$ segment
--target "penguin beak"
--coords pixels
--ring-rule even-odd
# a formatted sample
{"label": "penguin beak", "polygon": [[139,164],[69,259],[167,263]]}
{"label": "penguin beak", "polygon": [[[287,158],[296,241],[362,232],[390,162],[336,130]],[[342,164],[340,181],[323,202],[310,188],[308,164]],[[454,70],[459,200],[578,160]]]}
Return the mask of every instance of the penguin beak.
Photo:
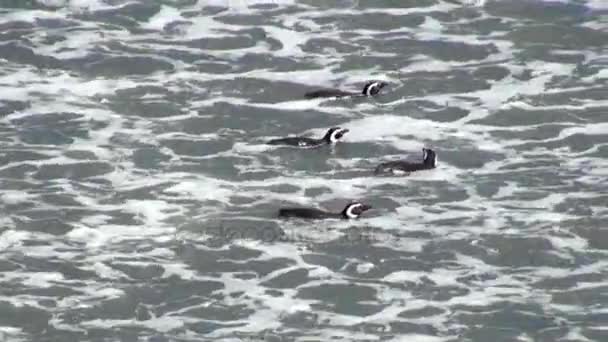
{"label": "penguin beak", "polygon": [[366,211],[373,208],[372,207],[371,205],[365,205],[365,204],[361,206],[362,211]]}

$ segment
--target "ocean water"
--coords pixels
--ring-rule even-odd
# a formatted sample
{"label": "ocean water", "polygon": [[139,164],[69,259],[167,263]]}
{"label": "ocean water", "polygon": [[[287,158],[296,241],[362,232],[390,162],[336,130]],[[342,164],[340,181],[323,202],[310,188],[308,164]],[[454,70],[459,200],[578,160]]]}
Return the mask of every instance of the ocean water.
{"label": "ocean water", "polygon": [[[0,0],[0,341],[308,341],[408,341],[415,342],[608,341],[608,1],[474,0]],[[373,205],[359,220],[280,220],[275,216],[280,206],[310,206],[338,212],[352,199]],[[404,177],[374,177],[372,171],[379,162],[403,158],[420,160],[422,147],[432,147],[439,155],[438,168]],[[332,125],[351,130],[337,146],[306,151],[265,146],[267,139],[292,135],[320,136]],[[305,100],[302,94],[322,86],[356,90],[373,78],[390,84],[375,98]]]}

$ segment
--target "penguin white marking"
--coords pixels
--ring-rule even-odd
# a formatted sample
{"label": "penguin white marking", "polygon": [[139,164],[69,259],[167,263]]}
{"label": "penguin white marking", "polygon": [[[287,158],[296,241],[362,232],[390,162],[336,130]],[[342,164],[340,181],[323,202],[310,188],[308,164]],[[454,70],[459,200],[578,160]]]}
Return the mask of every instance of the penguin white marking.
{"label": "penguin white marking", "polygon": [[349,206],[346,211],[346,216],[349,218],[353,219],[358,218],[359,214],[354,213],[353,210],[357,208],[362,207],[362,205],[361,203],[357,203]]}

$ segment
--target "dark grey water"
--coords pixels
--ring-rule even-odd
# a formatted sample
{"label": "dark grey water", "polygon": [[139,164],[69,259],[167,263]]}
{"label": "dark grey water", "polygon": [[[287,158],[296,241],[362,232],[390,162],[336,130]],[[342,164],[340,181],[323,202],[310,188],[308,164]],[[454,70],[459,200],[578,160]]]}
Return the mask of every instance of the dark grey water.
{"label": "dark grey water", "polygon": [[[228,0],[220,1],[68,0],[4,1],[0,1],[0,335],[2,341],[528,341],[605,341],[608,337],[608,162],[608,4],[604,1],[442,1],[346,1]],[[340,211],[349,200],[361,200],[374,206],[360,220],[312,222],[275,219],[278,207],[297,205]],[[334,148],[311,150],[275,149],[262,144],[270,138],[299,134],[320,136],[332,125],[351,130]],[[371,170],[380,162],[401,158],[420,159],[422,147],[432,147],[439,155],[438,168],[404,177],[372,177]],[[391,84],[376,98],[305,100],[302,94],[319,86],[358,90],[370,78]]]}

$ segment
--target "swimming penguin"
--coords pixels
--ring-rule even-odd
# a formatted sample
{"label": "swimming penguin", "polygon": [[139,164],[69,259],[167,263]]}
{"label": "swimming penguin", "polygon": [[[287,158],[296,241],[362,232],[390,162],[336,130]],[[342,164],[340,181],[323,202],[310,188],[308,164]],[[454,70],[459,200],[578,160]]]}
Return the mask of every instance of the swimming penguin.
{"label": "swimming penguin", "polygon": [[378,81],[368,81],[364,86],[362,92],[356,92],[346,91],[338,89],[324,89],[308,92],[304,96],[309,99],[317,98],[340,97],[367,96],[374,96],[378,94],[382,88],[388,85],[388,82]]}
{"label": "swimming penguin", "polygon": [[432,150],[427,148],[423,148],[423,160],[421,163],[417,163],[404,160],[393,161],[389,162],[382,163],[377,166],[374,173],[377,174],[389,173],[396,174],[408,174],[415,171],[433,169],[436,167],[437,161],[437,157],[436,152]]}
{"label": "swimming penguin", "polygon": [[350,202],[340,213],[330,212],[314,208],[280,208],[278,215],[280,217],[294,217],[312,219],[329,219],[333,218],[342,219],[356,219],[364,212],[372,208],[371,206],[358,202]]}
{"label": "swimming penguin", "polygon": [[349,130],[344,128],[336,127],[331,127],[322,138],[318,139],[306,137],[288,137],[270,140],[266,144],[275,145],[282,145],[295,147],[300,148],[312,148],[319,147],[325,145],[330,145],[334,144],[342,138]]}

